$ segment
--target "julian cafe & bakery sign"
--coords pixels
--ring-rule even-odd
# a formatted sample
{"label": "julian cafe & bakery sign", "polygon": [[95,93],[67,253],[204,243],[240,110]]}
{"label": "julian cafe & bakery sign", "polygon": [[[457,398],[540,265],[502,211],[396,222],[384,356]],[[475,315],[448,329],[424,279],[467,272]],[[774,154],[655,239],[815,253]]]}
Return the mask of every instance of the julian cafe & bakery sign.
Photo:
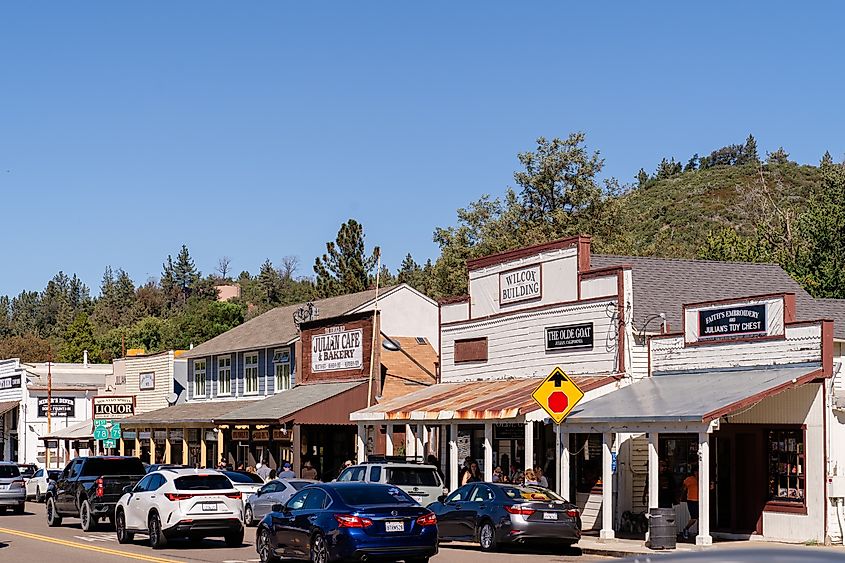
{"label": "julian cafe & bakery sign", "polygon": [[363,349],[364,341],[362,328],[347,330],[344,325],[326,328],[324,334],[314,334],[311,339],[311,364],[312,372],[320,372],[359,369],[363,368]]}

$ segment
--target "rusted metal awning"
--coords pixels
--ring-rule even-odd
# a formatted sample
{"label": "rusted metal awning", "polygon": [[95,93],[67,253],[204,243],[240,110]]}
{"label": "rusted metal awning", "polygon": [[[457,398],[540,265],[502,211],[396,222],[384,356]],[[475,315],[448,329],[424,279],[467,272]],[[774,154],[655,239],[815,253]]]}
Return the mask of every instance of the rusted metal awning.
{"label": "rusted metal awning", "polygon": [[[527,378],[453,383],[440,383],[419,391],[352,413],[349,419],[353,421],[393,420],[490,420],[511,419],[539,409],[531,396],[536,387],[542,382],[542,378]],[[613,375],[571,377],[585,393],[619,379]]]}

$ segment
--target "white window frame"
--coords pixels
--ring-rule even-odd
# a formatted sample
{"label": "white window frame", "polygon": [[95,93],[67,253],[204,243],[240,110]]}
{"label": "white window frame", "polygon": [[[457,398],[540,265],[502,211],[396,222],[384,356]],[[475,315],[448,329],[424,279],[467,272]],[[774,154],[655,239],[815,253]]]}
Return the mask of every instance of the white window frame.
{"label": "white window frame", "polygon": [[[195,360],[193,364],[193,398],[205,398],[207,395],[207,363],[205,359],[201,360]],[[202,374],[202,394],[198,393],[199,374]]]}
{"label": "white window frame", "polygon": [[[218,396],[232,396],[232,377],[231,356],[219,356],[217,359],[217,379],[218,383],[217,392]],[[224,369],[228,371],[228,390],[223,393],[221,384],[223,380],[221,374]],[[228,360],[228,364],[225,368],[221,366],[221,363]]]}
{"label": "white window frame", "polygon": [[[276,349],[273,356],[274,360],[273,364],[274,378],[274,391],[277,392],[288,390],[291,388],[291,363],[289,350],[283,349]],[[287,372],[286,377],[287,381],[285,386],[280,386],[279,368],[284,368],[287,367]],[[287,352],[287,362],[275,361],[276,357]]]}
{"label": "white window frame", "polygon": [[[260,385],[259,353],[255,352],[244,353],[244,396],[253,395],[259,395]],[[252,370],[253,368],[255,376],[254,378],[255,386],[254,390],[250,390],[248,385],[249,379],[249,374],[248,370]],[[248,363],[248,358],[252,358],[253,356],[255,359],[254,363]]]}

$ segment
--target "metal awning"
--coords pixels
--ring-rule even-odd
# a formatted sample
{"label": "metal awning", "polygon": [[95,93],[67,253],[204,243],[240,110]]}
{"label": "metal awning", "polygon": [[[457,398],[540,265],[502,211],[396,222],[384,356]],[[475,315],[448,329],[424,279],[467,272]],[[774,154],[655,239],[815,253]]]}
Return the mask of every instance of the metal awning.
{"label": "metal awning", "polygon": [[[419,391],[352,413],[349,418],[354,421],[395,420],[489,420],[512,419],[540,409],[531,395],[543,378],[526,378],[452,383],[440,383]],[[602,375],[598,376],[578,376],[570,378],[585,392],[619,380],[616,376]]]}
{"label": "metal awning", "polygon": [[751,369],[713,370],[691,373],[682,373],[649,377],[575,407],[563,424],[593,424],[664,423],[668,422],[706,424],[723,416],[751,406],[759,401],[822,376],[822,370],[819,366],[800,365]]}
{"label": "metal awning", "polygon": [[9,401],[5,402],[0,402],[0,415],[4,414],[19,406],[20,401]]}
{"label": "metal awning", "polygon": [[93,440],[93,419],[89,419],[84,421],[76,423],[66,427],[54,429],[52,432],[40,437],[41,440],[54,439],[81,440]]}

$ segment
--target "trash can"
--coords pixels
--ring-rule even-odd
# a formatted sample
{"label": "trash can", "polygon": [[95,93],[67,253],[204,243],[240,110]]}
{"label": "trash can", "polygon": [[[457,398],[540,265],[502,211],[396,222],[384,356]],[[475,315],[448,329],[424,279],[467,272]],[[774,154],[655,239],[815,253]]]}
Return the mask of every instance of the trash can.
{"label": "trash can", "polygon": [[675,512],[673,508],[651,508],[649,512],[649,538],[648,547],[655,550],[672,549],[676,548],[677,533]]}

